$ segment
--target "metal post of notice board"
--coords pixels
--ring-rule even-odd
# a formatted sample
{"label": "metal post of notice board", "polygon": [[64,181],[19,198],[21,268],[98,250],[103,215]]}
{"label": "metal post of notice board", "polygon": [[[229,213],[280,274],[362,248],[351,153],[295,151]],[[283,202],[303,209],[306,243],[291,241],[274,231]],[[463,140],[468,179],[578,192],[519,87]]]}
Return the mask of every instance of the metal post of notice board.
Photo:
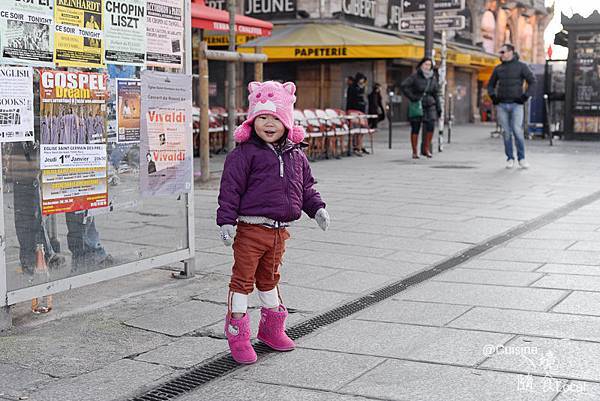
{"label": "metal post of notice board", "polygon": [[[10,328],[12,324],[12,320],[10,307],[7,301],[7,282],[6,278],[7,276],[5,259],[6,241],[4,222],[4,182],[3,177],[0,177],[0,294],[3,298],[0,298],[0,331]],[[3,166],[2,147],[0,143],[0,172],[3,172]]]}
{"label": "metal post of notice board", "polygon": [[[120,204],[101,209],[91,209],[89,215],[93,217],[100,239],[109,251],[117,255],[114,262],[100,265],[88,263],[75,264],[75,254],[71,251],[71,262],[60,267],[61,271],[51,270],[50,279],[34,280],[24,272],[25,266],[20,266],[19,255],[20,247],[15,232],[17,228],[13,226],[13,203],[14,189],[10,192],[5,189],[6,179],[4,175],[2,152],[12,148],[0,144],[0,212],[0,331],[11,326],[11,305],[37,298],[159,267],[182,262],[183,270],[173,276],[179,278],[188,278],[194,275],[195,256],[194,219],[194,191],[192,174],[184,178],[187,192],[172,195],[149,197],[138,196],[139,177],[135,168],[130,170],[132,174],[114,188],[105,190],[119,199]],[[183,5],[183,39],[181,67],[175,71],[191,76],[191,6],[189,0],[184,0]],[[83,214],[71,213],[69,217],[63,213],[41,222],[52,238],[63,239],[71,234],[73,218],[79,218]],[[35,177],[39,172],[37,163],[23,164],[21,157],[12,150],[5,155],[21,163],[15,167]],[[191,140],[192,119],[190,115],[185,117],[185,136]],[[83,217],[82,229],[88,230],[87,217]],[[193,156],[185,154],[186,163]],[[21,145],[16,142],[13,150]],[[37,167],[27,169],[33,164]]]}

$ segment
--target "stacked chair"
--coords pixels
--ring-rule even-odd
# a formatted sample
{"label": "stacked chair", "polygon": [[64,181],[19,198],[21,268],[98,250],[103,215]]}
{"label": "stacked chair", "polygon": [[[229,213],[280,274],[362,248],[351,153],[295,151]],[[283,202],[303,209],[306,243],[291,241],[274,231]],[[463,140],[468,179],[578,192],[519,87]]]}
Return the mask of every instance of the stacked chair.
{"label": "stacked chair", "polygon": [[[304,127],[306,133],[305,140],[309,146],[303,149],[311,161],[322,159],[337,158],[346,155],[350,156],[356,144],[356,136],[361,135],[369,135],[371,152],[373,152],[374,135],[377,130],[369,128],[368,119],[375,116],[368,115],[363,112],[355,110],[346,111],[339,109],[328,108],[326,109],[294,109],[294,119],[296,124]],[[226,152],[227,134],[227,112],[225,107],[210,107],[209,114],[209,143],[211,155]],[[193,132],[194,150],[199,149],[199,115],[194,114]],[[244,109],[238,108],[236,112],[236,123],[238,127],[245,119],[247,114]]]}

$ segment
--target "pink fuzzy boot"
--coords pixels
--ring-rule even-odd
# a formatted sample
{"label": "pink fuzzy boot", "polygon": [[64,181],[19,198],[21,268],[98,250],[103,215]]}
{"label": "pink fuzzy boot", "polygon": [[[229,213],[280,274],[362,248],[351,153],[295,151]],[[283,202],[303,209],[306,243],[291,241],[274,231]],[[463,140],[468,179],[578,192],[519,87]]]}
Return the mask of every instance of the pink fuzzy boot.
{"label": "pink fuzzy boot", "polygon": [[233,359],[240,364],[251,364],[257,361],[257,356],[250,342],[250,324],[247,312],[242,318],[236,319],[233,318],[228,314],[226,318],[225,327],[225,332]]}
{"label": "pink fuzzy boot", "polygon": [[257,338],[274,350],[281,351],[289,351],[295,349],[295,343],[289,338],[285,332],[285,321],[288,315],[287,309],[281,304],[276,312],[272,310],[264,307],[261,310],[261,318]]}

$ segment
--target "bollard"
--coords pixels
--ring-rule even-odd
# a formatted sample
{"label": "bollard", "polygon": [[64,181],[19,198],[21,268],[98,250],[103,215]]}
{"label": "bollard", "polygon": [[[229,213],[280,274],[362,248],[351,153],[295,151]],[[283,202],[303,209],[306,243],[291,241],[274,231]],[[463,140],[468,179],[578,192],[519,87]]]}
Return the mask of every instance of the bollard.
{"label": "bollard", "polygon": [[389,92],[388,95],[389,96],[387,105],[388,113],[388,144],[388,149],[392,149],[392,132],[393,126],[392,128],[393,112],[392,102],[391,100],[394,95],[394,92]]}
{"label": "bollard", "polygon": [[447,143],[450,144],[451,142],[452,127],[454,114],[454,102],[453,95],[449,93],[448,117],[448,134]]}

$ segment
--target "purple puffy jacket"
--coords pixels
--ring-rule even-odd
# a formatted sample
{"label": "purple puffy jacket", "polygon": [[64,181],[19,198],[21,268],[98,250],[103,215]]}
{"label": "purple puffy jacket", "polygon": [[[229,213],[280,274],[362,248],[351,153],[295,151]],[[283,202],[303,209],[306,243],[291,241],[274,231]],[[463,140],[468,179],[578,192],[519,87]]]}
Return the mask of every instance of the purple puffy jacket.
{"label": "purple puffy jacket", "polygon": [[302,210],[313,219],[318,209],[326,207],[319,194],[313,187],[314,180],[306,157],[299,145],[294,145],[289,140],[280,155],[271,147],[253,135],[248,142],[242,143],[227,156],[221,180],[216,223],[220,226],[227,224],[236,225],[238,216],[257,216],[266,217],[281,222],[289,222],[300,219]]}

